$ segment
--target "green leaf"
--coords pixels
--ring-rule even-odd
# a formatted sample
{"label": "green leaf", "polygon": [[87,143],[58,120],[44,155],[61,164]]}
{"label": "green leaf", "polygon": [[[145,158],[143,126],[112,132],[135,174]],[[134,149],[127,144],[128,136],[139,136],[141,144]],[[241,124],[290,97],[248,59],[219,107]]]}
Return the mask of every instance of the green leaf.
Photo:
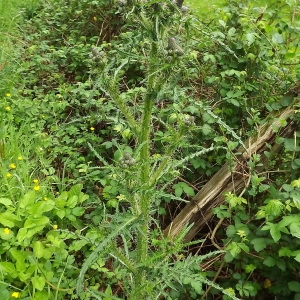
{"label": "green leaf", "polygon": [[279,200],[277,199],[273,199],[268,202],[269,203],[265,206],[265,210],[266,216],[270,215],[271,216],[275,216],[275,217],[280,215],[284,208],[284,204]]}
{"label": "green leaf", "polygon": [[276,44],[282,44],[284,43],[284,39],[282,35],[278,33],[274,33],[276,34],[273,34],[272,38],[272,42]]}
{"label": "green leaf", "polygon": [[18,217],[14,214],[8,211],[4,211],[6,212],[0,214],[0,223],[5,226],[8,227],[13,227],[15,226],[15,222],[18,221]]}
{"label": "green leaf", "polygon": [[189,196],[194,196],[195,194],[194,189],[186,184],[186,185],[183,186],[183,189],[185,193]]}
{"label": "green leaf", "polygon": [[263,238],[256,238],[252,240],[250,241],[252,242],[250,242],[253,246],[255,250],[255,251],[259,252],[265,249],[267,245],[268,241],[267,239]]}
{"label": "green leaf", "polygon": [[256,37],[255,33],[250,33],[249,31],[246,35],[246,39],[249,47],[255,40],[255,36]]}
{"label": "green leaf", "polygon": [[66,205],[70,208],[73,208],[77,205],[78,201],[78,196],[76,195],[72,195],[74,196],[71,196],[68,200]]}
{"label": "green leaf", "polygon": [[10,205],[11,207],[13,203],[12,202],[9,198],[0,198],[0,204],[2,204],[8,208]]}
{"label": "green leaf", "polygon": [[300,263],[300,254],[297,254],[294,259],[298,262]]}
{"label": "green leaf", "polygon": [[269,267],[272,267],[276,265],[276,260],[273,258],[269,256],[263,261],[263,264]]}
{"label": "green leaf", "polygon": [[85,209],[82,207],[76,207],[72,209],[72,214],[75,216],[82,216],[83,212],[84,214]]}
{"label": "green leaf", "polygon": [[203,293],[202,285],[201,281],[197,281],[193,280],[195,281],[191,281],[191,285],[196,293],[200,295],[201,294]]}
{"label": "green leaf", "polygon": [[36,241],[33,245],[33,251],[36,257],[38,258],[42,258],[44,254],[44,246],[40,241]]}
{"label": "green leaf", "polygon": [[300,238],[300,223],[292,223],[290,226],[290,231],[291,235],[298,238],[299,240]]}
{"label": "green leaf", "polygon": [[14,248],[11,248],[9,251],[12,256],[16,261],[16,268],[19,273],[22,272],[24,272],[27,268],[27,263],[28,265],[27,261],[26,263],[27,253],[22,250],[23,251],[20,251]]}
{"label": "green leaf", "polygon": [[17,272],[13,263],[9,262],[0,262],[0,271],[1,271],[0,273],[5,275],[7,274],[11,276],[12,278],[16,278],[18,276],[18,272]]}
{"label": "green leaf", "polygon": [[270,233],[274,241],[277,242],[279,241],[281,237],[281,233],[279,229],[278,231],[278,228],[274,227],[270,229]]}
{"label": "green leaf", "polygon": [[43,226],[43,227],[47,224],[49,224],[49,218],[45,216],[40,216],[42,217],[35,217],[29,218],[25,221],[24,226],[24,228],[28,228],[26,229],[33,228]]}
{"label": "green leaf", "polygon": [[292,281],[288,282],[288,287],[290,291],[296,292],[300,292],[300,285],[299,281]]}
{"label": "green leaf", "polygon": [[279,250],[278,255],[279,253],[279,257],[290,257],[294,254],[293,253],[290,249],[286,247],[283,247]]}
{"label": "green leaf", "polygon": [[210,125],[206,124],[205,123],[202,127],[202,133],[205,135],[209,135],[212,131],[212,129]]}
{"label": "green leaf", "polygon": [[39,216],[43,214],[45,212],[51,211],[54,207],[55,205],[54,201],[48,200],[49,201],[40,202],[33,204],[28,210],[28,211],[31,215],[32,216]]}
{"label": "green leaf", "polygon": [[35,191],[31,191],[27,193],[19,200],[19,209],[18,209],[20,214],[25,215],[21,213],[23,212],[24,214],[24,210],[25,211],[35,203],[37,196],[36,192]]}
{"label": "green leaf", "polygon": [[233,242],[227,246],[226,250],[230,250],[229,251],[233,258],[234,257],[235,257],[239,255],[241,251],[241,249],[238,244],[239,243]]}
{"label": "green leaf", "polygon": [[34,287],[35,288],[40,291],[42,291],[44,289],[45,283],[45,279],[44,277],[36,276],[38,275],[34,276],[31,280],[32,283]]}

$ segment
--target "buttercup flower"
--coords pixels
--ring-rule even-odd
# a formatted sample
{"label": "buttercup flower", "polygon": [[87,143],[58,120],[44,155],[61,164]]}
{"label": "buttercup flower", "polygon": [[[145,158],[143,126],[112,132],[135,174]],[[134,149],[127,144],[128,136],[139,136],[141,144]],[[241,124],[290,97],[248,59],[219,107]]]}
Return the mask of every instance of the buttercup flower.
{"label": "buttercup flower", "polygon": [[93,19],[95,21],[97,21],[97,17],[94,16]]}
{"label": "buttercup flower", "polygon": [[40,181],[38,179],[34,179],[33,181],[34,183],[38,183]]}
{"label": "buttercup flower", "polygon": [[22,156],[18,156],[18,158],[16,158],[20,161],[24,159],[23,158]]}
{"label": "buttercup flower", "polygon": [[12,162],[9,166],[10,169],[16,169],[16,165],[13,163]]}
{"label": "buttercup flower", "polygon": [[8,228],[4,228],[4,230],[3,230],[5,234],[8,234],[6,235],[10,234],[10,229]]}
{"label": "buttercup flower", "polygon": [[53,229],[55,230],[58,229],[58,225],[54,224],[56,225],[53,225]]}
{"label": "buttercup flower", "polygon": [[11,97],[11,95],[12,94],[8,93],[4,96],[9,97]]}
{"label": "buttercup flower", "polygon": [[20,297],[20,293],[18,292],[13,292],[12,295],[13,298],[19,298]]}
{"label": "buttercup flower", "polygon": [[42,198],[46,201],[49,199],[46,197]]}
{"label": "buttercup flower", "polygon": [[96,129],[94,127],[90,127],[90,130],[93,131]]}
{"label": "buttercup flower", "polygon": [[11,110],[10,106],[6,106],[5,109],[6,111],[10,111]]}
{"label": "buttercup flower", "polygon": [[37,191],[41,190],[40,189],[40,187],[41,186],[38,185],[34,186],[34,190]]}
{"label": "buttercup flower", "polygon": [[12,176],[12,174],[11,173],[7,173],[6,176],[7,178],[8,176],[8,178]]}

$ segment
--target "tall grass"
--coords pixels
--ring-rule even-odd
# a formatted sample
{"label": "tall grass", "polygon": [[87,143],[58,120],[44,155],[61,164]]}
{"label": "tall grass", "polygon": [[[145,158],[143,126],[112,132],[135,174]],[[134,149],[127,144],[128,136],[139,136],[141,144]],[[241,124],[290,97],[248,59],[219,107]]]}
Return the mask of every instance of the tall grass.
{"label": "tall grass", "polygon": [[16,26],[17,22],[21,17],[22,10],[33,11],[38,4],[40,0],[25,0],[21,1],[17,0],[0,0],[0,46],[0,96],[2,96],[9,92],[12,88],[13,84],[16,79],[15,70],[18,65],[18,60],[20,47],[24,44],[21,37],[20,32],[20,27]]}

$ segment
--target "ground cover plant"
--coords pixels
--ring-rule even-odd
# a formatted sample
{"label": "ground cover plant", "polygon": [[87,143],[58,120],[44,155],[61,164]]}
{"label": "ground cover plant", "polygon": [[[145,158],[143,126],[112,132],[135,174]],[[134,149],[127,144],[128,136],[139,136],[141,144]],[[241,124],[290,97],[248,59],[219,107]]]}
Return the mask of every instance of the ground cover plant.
{"label": "ground cover plant", "polygon": [[[299,171],[299,131],[291,139],[277,139],[284,147],[277,157],[273,157],[258,175],[253,168],[261,162],[258,154],[250,162],[249,184],[242,195],[227,194],[225,203],[214,210],[216,217],[209,225],[215,228],[200,235],[198,240],[187,243],[184,239],[189,224],[175,240],[163,235],[162,230],[177,212],[225,162],[233,158],[245,139],[278,110],[293,104],[295,108],[294,121],[299,122],[299,102],[297,86],[299,79],[299,55],[297,34],[299,30],[299,5],[292,1],[281,1],[264,5],[229,0],[221,11],[207,23],[189,13],[183,1],[126,1],[57,0],[44,2],[29,2],[18,10],[21,24],[12,40],[7,40],[6,49],[11,49],[11,41],[20,41],[13,56],[2,54],[1,63],[11,66],[18,56],[18,65],[6,73],[1,73],[1,144],[0,237],[2,241],[0,248],[0,299],[200,299],[237,299],[277,297],[288,299],[299,297]],[[210,233],[214,238],[205,238]]]}

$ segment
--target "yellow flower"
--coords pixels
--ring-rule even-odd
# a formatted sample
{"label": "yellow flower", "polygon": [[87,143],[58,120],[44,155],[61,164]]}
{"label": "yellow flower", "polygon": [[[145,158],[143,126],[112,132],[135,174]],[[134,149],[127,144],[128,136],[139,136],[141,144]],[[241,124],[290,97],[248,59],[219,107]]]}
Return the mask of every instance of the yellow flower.
{"label": "yellow flower", "polygon": [[97,21],[97,17],[94,16],[93,19],[95,21]]}
{"label": "yellow flower", "polygon": [[6,106],[5,109],[6,111],[10,111],[11,110],[10,106]]}
{"label": "yellow flower", "polygon": [[8,93],[4,96],[9,97],[11,97],[11,95],[12,94]]}
{"label": "yellow flower", "polygon": [[34,190],[37,191],[41,190],[40,189],[40,187],[41,186],[38,185],[34,186]]}
{"label": "yellow flower", "polygon": [[40,181],[38,179],[34,179],[33,182],[34,183],[38,183]]}
{"label": "yellow flower", "polygon": [[56,225],[53,225],[53,229],[55,230],[58,229],[58,225],[54,224]]}
{"label": "yellow flower", "polygon": [[5,234],[8,234],[6,235],[10,234],[10,229],[8,228],[4,228],[4,230],[3,230]]}
{"label": "yellow flower", "polygon": [[46,201],[49,199],[46,197],[42,198]]}
{"label": "yellow flower", "polygon": [[93,131],[96,129],[94,127],[90,127],[90,130]]}
{"label": "yellow flower", "polygon": [[23,158],[22,156],[18,156],[18,158],[16,158],[20,161],[24,159]]}
{"label": "yellow flower", "polygon": [[122,194],[121,194],[116,197],[119,201],[127,200],[126,199],[126,197]]}
{"label": "yellow flower", "polygon": [[11,173],[7,173],[6,176],[7,178],[8,176],[8,178],[12,176],[12,174]]}
{"label": "yellow flower", "polygon": [[12,295],[13,298],[19,298],[20,294],[19,292],[13,292]]}
{"label": "yellow flower", "polygon": [[267,280],[266,278],[263,284],[263,287],[266,289],[270,288],[272,285],[271,281],[269,281],[271,280],[267,278]]}
{"label": "yellow flower", "polygon": [[13,163],[12,162],[9,166],[10,169],[16,169],[16,165]]}

